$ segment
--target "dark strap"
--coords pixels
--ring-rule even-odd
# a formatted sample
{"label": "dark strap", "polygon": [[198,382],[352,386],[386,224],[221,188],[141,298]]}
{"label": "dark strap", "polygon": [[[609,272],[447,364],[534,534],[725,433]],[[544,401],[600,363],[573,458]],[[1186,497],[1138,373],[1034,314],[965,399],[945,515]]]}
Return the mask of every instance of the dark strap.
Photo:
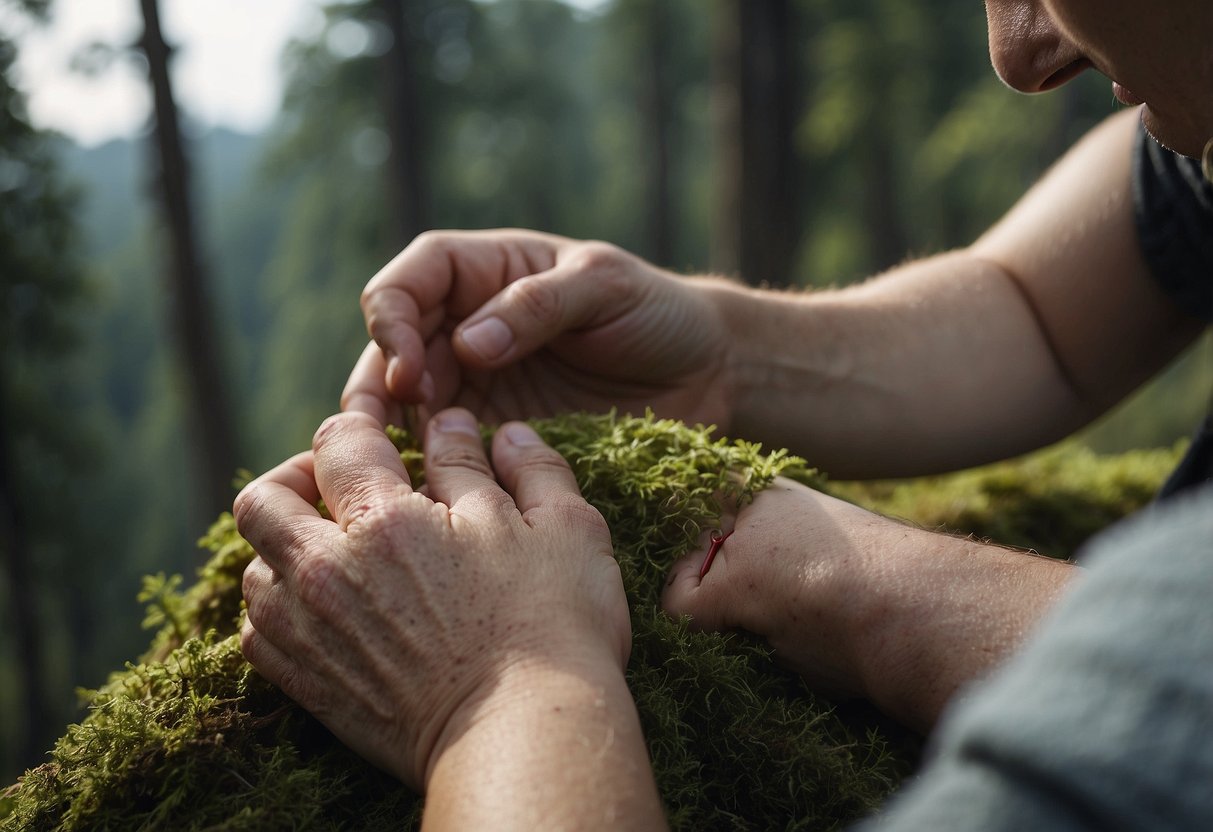
{"label": "dark strap", "polygon": [[1164,484],[1158,495],[1157,500],[1164,500],[1180,492],[1201,484],[1213,481],[1213,413],[1211,413],[1197,431],[1188,451]]}

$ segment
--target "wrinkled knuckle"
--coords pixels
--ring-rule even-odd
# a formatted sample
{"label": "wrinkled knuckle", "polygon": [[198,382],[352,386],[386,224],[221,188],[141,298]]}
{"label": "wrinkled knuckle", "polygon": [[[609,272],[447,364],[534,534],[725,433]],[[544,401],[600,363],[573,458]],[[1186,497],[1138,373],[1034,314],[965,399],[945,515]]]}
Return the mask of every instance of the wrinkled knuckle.
{"label": "wrinkled knuckle", "polygon": [[263,637],[253,626],[247,624],[241,628],[239,641],[241,651],[246,660],[255,667],[259,669],[261,658],[259,650],[260,642]]}
{"label": "wrinkled knuckle", "polygon": [[287,696],[305,709],[315,714],[319,704],[312,685],[302,670],[293,663],[283,668],[276,684]]}
{"label": "wrinkled knuckle", "polygon": [[552,324],[558,321],[561,315],[561,300],[554,286],[548,281],[532,277],[513,282],[508,290],[508,301],[519,306],[532,318],[542,324]]}
{"label": "wrinkled knuckle", "polygon": [[555,498],[550,505],[550,509],[555,517],[559,520],[567,523],[598,534],[606,534],[609,540],[609,527],[601,513],[583,498],[577,495],[567,494]]}
{"label": "wrinkled knuckle", "polygon": [[491,477],[492,472],[484,453],[479,447],[469,444],[452,444],[432,451],[432,460],[435,465],[446,468],[463,468]]}
{"label": "wrinkled knuckle", "polygon": [[600,241],[590,241],[579,246],[575,254],[575,263],[580,270],[595,273],[597,277],[618,270],[627,259],[626,253],[620,248],[612,244]]}
{"label": "wrinkled knuckle", "polygon": [[259,609],[255,613],[254,608],[255,600],[258,596],[259,588],[259,582],[256,575],[255,566],[257,559],[254,559],[245,569],[242,576],[241,586],[242,596],[245,600],[249,610],[248,614],[251,621],[255,617]]}
{"label": "wrinkled knuckle", "polygon": [[346,415],[348,414],[340,413],[329,416],[324,419],[313,435],[313,448],[318,449],[333,439],[334,435],[342,431],[347,422]]}
{"label": "wrinkled knuckle", "polygon": [[264,514],[267,497],[264,484],[255,482],[246,486],[237,496],[233,504],[233,515],[238,532],[247,539],[251,531],[260,526],[260,519]]}
{"label": "wrinkled knuckle", "polygon": [[294,577],[295,590],[300,604],[313,616],[321,620],[332,620],[340,613],[342,589],[344,585],[343,575],[331,558],[320,556],[313,556],[300,561],[295,570]]}

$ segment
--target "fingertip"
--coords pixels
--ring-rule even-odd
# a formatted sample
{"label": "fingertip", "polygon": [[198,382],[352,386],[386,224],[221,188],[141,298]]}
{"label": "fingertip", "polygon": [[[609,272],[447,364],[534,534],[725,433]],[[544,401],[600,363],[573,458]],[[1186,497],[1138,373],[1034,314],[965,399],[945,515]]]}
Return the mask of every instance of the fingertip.
{"label": "fingertip", "polygon": [[534,429],[524,422],[509,422],[501,427],[500,432],[508,443],[516,447],[526,448],[547,445]]}
{"label": "fingertip", "polygon": [[439,412],[430,420],[426,430],[442,434],[456,434],[480,438],[479,424],[475,416],[469,411],[463,408],[453,407]]}

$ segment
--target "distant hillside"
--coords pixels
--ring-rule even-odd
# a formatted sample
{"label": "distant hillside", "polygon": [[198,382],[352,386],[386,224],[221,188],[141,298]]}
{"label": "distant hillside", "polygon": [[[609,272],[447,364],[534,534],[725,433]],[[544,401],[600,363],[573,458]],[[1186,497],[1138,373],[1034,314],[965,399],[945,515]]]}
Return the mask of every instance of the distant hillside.
{"label": "distant hillside", "polygon": [[[60,152],[66,174],[82,191],[80,218],[89,254],[94,257],[107,255],[129,243],[148,216],[150,178],[148,162],[152,148],[148,137],[115,140],[88,149],[65,141]],[[238,133],[225,129],[213,129],[192,138],[188,147],[194,167],[194,186],[203,234],[212,236],[214,218],[222,216],[222,206],[231,204],[250,183],[265,145],[265,137]]]}

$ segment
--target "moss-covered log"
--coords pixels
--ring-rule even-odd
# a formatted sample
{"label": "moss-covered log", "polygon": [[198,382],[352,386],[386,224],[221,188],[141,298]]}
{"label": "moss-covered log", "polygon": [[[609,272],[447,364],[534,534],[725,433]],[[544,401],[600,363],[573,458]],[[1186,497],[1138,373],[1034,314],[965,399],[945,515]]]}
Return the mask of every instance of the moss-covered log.
{"label": "moss-covered log", "polygon": [[[765,649],[741,636],[697,633],[659,613],[657,600],[668,566],[717,520],[722,494],[747,498],[782,473],[930,527],[947,527],[1066,557],[1083,537],[1146,502],[1175,458],[1172,451],[1100,459],[1076,448],[958,476],[904,484],[830,485],[785,453],[764,454],[753,444],[712,439],[708,431],[650,417],[572,416],[536,423],[539,432],[569,459],[584,493],[609,521],[632,608],[634,647],[628,673],[671,824],[676,829],[835,829],[879,804],[915,764],[916,742],[862,707],[833,708],[774,664]],[[225,514],[200,542],[212,555],[193,586],[181,592],[178,579],[148,578],[142,599],[149,603],[148,625],[159,628],[148,654],[92,694],[88,718],[68,730],[44,765],[30,771],[0,798],[0,828],[7,830],[274,830],[396,829],[418,825],[420,799],[364,763],[242,661],[236,637],[240,612],[240,575],[253,553]],[[415,482],[421,480],[420,455],[407,436],[396,437]]]}

